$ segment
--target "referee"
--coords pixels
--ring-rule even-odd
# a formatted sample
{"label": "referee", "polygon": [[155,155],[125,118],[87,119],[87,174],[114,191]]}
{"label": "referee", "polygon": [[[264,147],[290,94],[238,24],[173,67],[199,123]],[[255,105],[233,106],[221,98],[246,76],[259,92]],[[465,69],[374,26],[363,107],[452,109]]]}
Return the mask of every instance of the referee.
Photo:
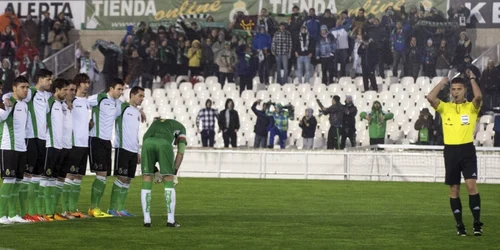
{"label": "referee", "polygon": [[462,236],[466,236],[467,232],[462,221],[462,206],[460,198],[460,192],[461,174],[463,174],[469,195],[469,205],[474,219],[473,230],[475,236],[482,236],[482,227],[483,223],[480,222],[480,214],[481,204],[476,182],[477,178],[477,160],[475,148],[473,144],[473,135],[476,124],[478,114],[482,103],[482,95],[475,76],[473,72],[466,70],[471,82],[474,99],[469,103],[465,98],[466,93],[465,80],[462,78],[456,78],[452,79],[450,89],[452,102],[444,102],[438,99],[438,94],[443,87],[447,84],[449,79],[446,77],[428,94],[427,99],[437,112],[441,115],[443,129],[444,139],[445,179],[445,184],[450,186],[450,205],[456,221],[457,235]]}

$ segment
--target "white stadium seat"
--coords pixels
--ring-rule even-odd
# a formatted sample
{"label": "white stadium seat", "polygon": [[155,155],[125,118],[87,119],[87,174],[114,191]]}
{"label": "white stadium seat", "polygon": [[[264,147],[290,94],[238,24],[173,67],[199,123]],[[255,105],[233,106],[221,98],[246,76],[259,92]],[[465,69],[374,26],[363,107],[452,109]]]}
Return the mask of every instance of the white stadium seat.
{"label": "white stadium seat", "polygon": [[214,83],[218,83],[218,78],[214,76],[209,76],[211,77],[207,77],[207,80],[206,78],[205,83],[209,84]]}
{"label": "white stadium seat", "polygon": [[223,88],[224,92],[226,92],[227,94],[227,92],[236,90],[236,84],[232,83],[229,83],[225,84]]}
{"label": "white stadium seat", "polygon": [[[351,93],[357,91],[357,89],[356,85],[352,84],[346,84],[345,86],[344,84],[343,90],[344,92]],[[333,86],[336,86],[335,83]],[[333,85],[329,85],[331,86]]]}
{"label": "white stadium seat", "polygon": [[480,119],[480,124],[488,124],[492,123],[493,119],[493,116],[489,115],[483,115]]}
{"label": "white stadium seat", "polygon": [[180,97],[181,94],[179,90],[177,89],[171,89],[167,91],[166,90],[166,95],[169,99],[173,98]]}
{"label": "white stadium seat", "polygon": [[204,103],[206,100],[210,98],[210,93],[209,91],[205,89],[206,90],[200,90],[195,92],[196,94],[196,96],[199,101]]}
{"label": "white stadium seat", "polygon": [[271,93],[278,92],[278,91],[281,92],[281,85],[277,84],[270,84],[267,89],[267,91]]}
{"label": "white stadium seat", "polygon": [[416,85],[423,86],[431,83],[431,79],[430,81],[429,77],[421,76],[419,77],[418,77],[416,81]]}
{"label": "white stadium seat", "polygon": [[334,94],[338,93],[342,91],[341,86],[338,84],[330,84],[327,89],[328,91],[329,92],[333,94]]}
{"label": "white stadium seat", "polygon": [[309,84],[300,84],[297,89],[299,92],[303,94],[304,93],[311,92],[311,85]]}
{"label": "white stadium seat", "polygon": [[207,87],[210,92],[212,93],[216,91],[221,90],[222,88],[220,83],[216,83],[217,82],[213,83],[207,83]]}
{"label": "white stadium seat", "polygon": [[207,84],[202,82],[197,83],[195,84],[193,90],[194,88],[195,93],[196,92],[207,90]]}
{"label": "white stadium seat", "polygon": [[187,90],[192,90],[193,88],[193,84],[190,82],[182,82],[179,86],[179,90],[183,92]]}
{"label": "white stadium seat", "polygon": [[351,77],[341,77],[339,80],[339,85],[344,86],[348,85],[353,83],[353,81]]}
{"label": "white stadium seat", "polygon": [[317,84],[313,86],[313,92],[317,94],[319,94],[327,91],[326,85],[322,84]]}
{"label": "white stadium seat", "polygon": [[283,86],[283,90],[285,93],[289,93],[296,90],[295,84],[292,84],[288,83],[284,85]]}
{"label": "white stadium seat", "polygon": [[260,90],[262,91],[258,91],[256,95],[256,98],[260,99],[264,101],[268,100],[270,97],[270,95],[268,91],[266,90]]}

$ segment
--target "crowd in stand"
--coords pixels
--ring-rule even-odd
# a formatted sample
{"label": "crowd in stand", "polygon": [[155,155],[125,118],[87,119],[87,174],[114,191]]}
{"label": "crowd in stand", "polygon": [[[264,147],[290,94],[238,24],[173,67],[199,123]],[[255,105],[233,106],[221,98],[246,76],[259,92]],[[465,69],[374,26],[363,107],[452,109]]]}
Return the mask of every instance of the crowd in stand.
{"label": "crowd in stand", "polygon": [[4,13],[0,15],[0,58],[1,62],[0,73],[0,79],[3,83],[3,92],[8,92],[12,91],[12,81],[17,75],[25,73],[30,82],[34,84],[34,77],[38,69],[46,67],[42,61],[47,57],[56,53],[63,48],[68,45],[68,32],[74,28],[73,24],[70,18],[63,13],[59,13],[52,19],[48,11],[43,12],[40,18],[29,16],[22,20],[16,15],[11,7],[7,7]]}

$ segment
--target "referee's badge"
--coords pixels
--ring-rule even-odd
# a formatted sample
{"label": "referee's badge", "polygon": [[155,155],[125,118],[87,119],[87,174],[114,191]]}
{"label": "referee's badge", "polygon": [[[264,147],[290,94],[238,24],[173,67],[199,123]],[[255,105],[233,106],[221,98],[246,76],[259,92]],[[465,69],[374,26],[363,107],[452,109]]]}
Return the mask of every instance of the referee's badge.
{"label": "referee's badge", "polygon": [[469,123],[469,115],[461,115],[461,119],[462,125],[468,125]]}

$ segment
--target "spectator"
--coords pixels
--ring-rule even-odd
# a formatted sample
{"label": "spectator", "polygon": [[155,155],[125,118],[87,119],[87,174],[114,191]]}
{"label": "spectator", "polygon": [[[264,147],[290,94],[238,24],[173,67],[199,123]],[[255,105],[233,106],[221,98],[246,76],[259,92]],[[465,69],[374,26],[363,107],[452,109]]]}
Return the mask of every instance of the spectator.
{"label": "spectator", "polygon": [[173,41],[177,40],[180,36],[178,32],[177,32],[175,27],[174,25],[170,25],[167,35],[168,39]]}
{"label": "spectator", "polygon": [[19,63],[18,69],[20,73],[24,73],[26,70],[27,65],[31,63],[31,61],[33,61],[35,55],[38,55],[39,53],[38,49],[35,47],[29,39],[25,39],[22,44],[18,49],[16,55],[16,59]]}
{"label": "spectator", "polygon": [[495,132],[494,139],[494,147],[500,147],[500,115],[495,115],[494,120],[494,126],[493,131]]}
{"label": "spectator", "polygon": [[320,26],[325,25],[327,26],[328,30],[330,30],[336,27],[337,27],[337,21],[335,17],[332,14],[330,9],[325,9],[324,13],[320,19]]}
{"label": "spectator", "polygon": [[332,104],[329,108],[323,107],[322,110],[324,114],[328,114],[329,116],[330,128],[328,134],[327,145],[327,149],[341,149],[341,132],[343,121],[343,107],[340,101],[340,97],[337,95],[335,95],[332,100]]}
{"label": "spectator", "polygon": [[26,74],[28,79],[30,83],[34,85],[35,84],[35,80],[36,74],[40,69],[44,69],[46,68],[45,64],[41,61],[41,59],[39,55],[35,55],[33,58],[33,60],[27,65],[27,69]]}
{"label": "spectator", "polygon": [[451,66],[451,57],[448,48],[446,40],[442,40],[441,39],[439,48],[436,52],[436,76],[440,77],[444,77],[447,76]]}
{"label": "spectator", "polygon": [[52,30],[53,24],[53,20],[50,19],[50,14],[48,11],[44,11],[46,12],[43,12],[43,19],[39,22],[38,26],[39,36],[40,34],[38,47],[40,54],[41,60],[45,59],[46,51],[48,48],[48,55],[52,54],[51,51],[48,41],[49,32]]}
{"label": "spectator", "polygon": [[137,32],[136,33],[136,37],[138,41],[140,41],[145,40],[146,42],[152,40],[151,38],[154,36],[151,27],[147,27],[149,26],[143,21],[141,21],[139,25],[139,28]]}
{"label": "spectator", "polygon": [[13,8],[9,6],[5,10],[4,14],[0,15],[0,31],[4,31],[9,25],[13,31],[15,35],[15,39],[14,39],[17,43],[17,36],[19,32],[20,28],[20,23],[19,19],[15,13],[14,12]]}
{"label": "spectator", "polygon": [[393,31],[396,27],[396,23],[400,20],[397,19],[399,19],[394,10],[392,6],[388,6],[386,9],[385,14],[382,18],[381,24],[385,29],[385,30],[389,32]]}
{"label": "spectator", "polygon": [[125,79],[129,74],[128,73],[128,67],[129,69],[128,62],[129,58],[132,56],[132,51],[136,50],[138,48],[134,42],[134,38],[132,34],[130,34],[125,37],[120,46],[123,51],[122,70],[122,74]]}
{"label": "spectator", "polygon": [[468,36],[469,35],[465,32],[461,32],[459,41],[455,51],[454,57],[454,61],[455,65],[460,65],[463,61],[465,57],[465,56],[470,55],[470,53],[472,49],[472,43]]}
{"label": "spectator", "polygon": [[259,28],[259,33],[257,33],[253,40],[252,44],[252,48],[257,51],[263,50],[265,48],[270,48],[272,44],[272,39],[270,35],[268,34],[267,33],[264,25],[261,25]]}
{"label": "spectator", "polygon": [[176,52],[174,48],[170,46],[168,40],[166,39],[162,41],[160,46],[158,50],[158,54],[157,56],[159,63],[159,75],[162,80],[167,75],[175,75],[178,73],[175,71],[176,57]]}
{"label": "spectator", "polygon": [[200,41],[202,37],[199,31],[198,30],[198,24],[195,22],[191,22],[191,26],[189,28],[184,22],[184,16],[182,15],[180,15],[180,17],[183,21],[180,23],[182,28],[183,28],[186,35],[187,40],[193,41],[196,40]]}
{"label": "spectator", "polygon": [[187,51],[188,53],[189,46],[186,46],[187,43],[189,45],[189,41],[184,41],[180,39],[178,43],[178,46],[176,56],[176,69],[177,75],[188,75],[188,64],[189,60],[187,57]]}
{"label": "spectator", "polygon": [[375,43],[377,50],[377,60],[379,75],[383,78],[385,78],[385,64],[392,64],[392,60],[393,62],[389,40],[390,36],[390,32],[385,27],[381,25],[379,18],[371,18],[365,27],[366,32],[369,38]]}
{"label": "spectator", "polygon": [[[142,69],[143,71],[143,59],[140,57],[137,49],[133,49],[131,56],[127,58],[128,64],[128,68],[127,70],[128,74],[126,75],[125,82],[129,85],[129,89],[139,85],[141,74]],[[147,77],[146,79],[143,79],[143,85],[145,85]]]}
{"label": "spectator", "polygon": [[315,117],[313,115],[313,109],[309,108],[307,108],[304,117],[300,120],[299,124],[299,127],[302,128],[303,148],[304,149],[313,149],[314,143],[314,139],[317,125],[317,121]]}
{"label": "spectator", "polygon": [[8,58],[11,64],[13,65],[17,46],[16,40],[15,38],[16,36],[14,32],[11,27],[12,26],[7,26],[4,31],[0,34],[0,59]]}
{"label": "spectator", "polygon": [[[310,83],[311,65],[311,58],[313,54],[314,48],[314,40],[310,37],[306,27],[302,25],[301,32],[299,35],[299,41],[296,48],[295,48],[297,60],[297,68],[296,73],[300,84],[301,83]],[[305,79],[302,78],[304,74],[305,69]]]}
{"label": "spectator", "polygon": [[333,35],[329,34],[326,26],[321,26],[321,36],[319,40],[316,45],[316,58],[321,61],[322,77],[322,82],[327,85],[334,83],[335,61],[334,55],[336,47],[336,45]]}
{"label": "spectator", "polygon": [[392,68],[393,76],[398,77],[398,68],[401,61],[402,63],[404,56],[406,44],[406,41],[405,41],[407,30],[403,28],[403,26],[401,22],[397,22],[396,24],[396,28],[392,31],[391,40],[392,44],[393,60],[393,64]]}
{"label": "spectator", "polygon": [[269,14],[265,8],[262,8],[259,15],[258,24],[260,26],[264,26],[265,28],[266,33],[270,34],[272,36],[275,34],[276,30],[276,22]]}
{"label": "spectator", "polygon": [[221,51],[218,55],[216,59],[216,63],[219,67],[219,82],[223,87],[227,79],[228,82],[234,82],[234,74],[237,55],[236,54],[231,48],[231,46],[230,42],[226,41],[224,50]]}
{"label": "spectator", "polygon": [[461,23],[460,19],[462,18],[464,23],[469,16],[471,11],[462,4],[460,3],[458,4],[456,4],[453,8],[453,6],[449,9],[447,13],[448,15],[448,19],[450,22]]}
{"label": "spectator", "polygon": [[365,10],[364,8],[360,8],[358,11],[358,15],[353,18],[353,27],[362,28],[364,28],[363,27],[367,21],[366,17],[365,16]]}
{"label": "spectator", "polygon": [[98,48],[101,53],[103,54],[104,58],[104,63],[103,68],[101,72],[101,77],[105,84],[96,89],[95,85],[91,85],[92,91],[88,94],[94,94],[100,92],[105,89],[111,84],[113,79],[118,77],[118,66],[122,59],[123,51],[117,46],[112,42],[108,42],[99,39],[93,47],[94,49]]}
{"label": "spectator", "polygon": [[421,145],[427,145],[431,144],[432,146],[432,137],[434,129],[433,125],[434,123],[432,115],[430,113],[428,108],[424,108],[420,113],[418,120],[415,123],[414,127],[418,132],[418,139],[416,144]]}
{"label": "spectator", "polygon": [[[290,58],[292,47],[292,41],[290,32],[286,30],[286,23],[280,23],[280,30],[275,33],[272,43],[271,48],[272,53],[275,57],[276,63],[276,69],[278,77],[277,78],[277,82],[282,85],[286,84],[288,77],[288,62]],[[281,70],[285,71],[281,76]]]}
{"label": "spectator", "polygon": [[[64,12],[60,12],[57,17],[57,18],[53,21],[58,22],[61,24],[61,29],[65,34],[67,38],[69,34],[69,32],[70,30],[75,28],[74,27],[72,20],[68,17],[67,18]],[[68,43],[64,44],[67,45],[67,44]]]}
{"label": "spectator", "polygon": [[196,126],[198,130],[197,132],[200,133],[200,126],[201,128],[201,138],[203,147],[214,147],[215,125],[216,120],[218,120],[217,111],[212,108],[212,102],[210,99],[206,99],[205,108],[200,110],[196,119]]}
{"label": "spectator", "polygon": [[428,38],[427,45],[424,50],[423,61],[423,72],[424,76],[432,78],[436,75],[435,65],[436,59],[436,52],[432,39]]}
{"label": "spectator", "polygon": [[19,40],[24,42],[27,38],[28,39],[32,42],[32,45],[38,48],[38,43],[39,31],[37,27],[37,23],[33,20],[31,15],[27,15],[26,19],[22,24],[20,30],[20,34]]}
{"label": "spectator", "polygon": [[366,119],[369,124],[369,129],[370,145],[385,144],[386,128],[386,124],[387,120],[393,119],[394,115],[391,113],[382,111],[382,107],[380,101],[374,101],[372,108],[371,113],[362,112],[360,115],[361,119]]}
{"label": "spectator", "polygon": [[238,47],[237,54],[238,58],[237,65],[237,75],[239,76],[240,92],[240,96],[244,89],[252,90],[253,84],[253,78],[256,74],[258,66],[257,58],[253,54],[251,46],[243,44]]}
{"label": "spectator", "polygon": [[345,104],[343,110],[343,117],[342,132],[342,136],[340,148],[344,150],[346,143],[346,139],[349,138],[352,147],[355,147],[356,143],[356,121],[355,121],[357,113],[357,109],[355,105],[353,104],[352,97],[352,96],[347,95],[349,96],[346,96]]}
{"label": "spectator", "polygon": [[147,41],[148,40],[143,39],[141,40],[140,41],[140,45],[139,43],[138,50],[139,56],[143,58],[147,57],[146,49],[149,47]]}
{"label": "spectator", "polygon": [[[257,120],[255,125],[254,128],[255,137],[254,142],[254,148],[267,148],[268,131],[272,123],[271,119],[273,119],[265,113],[268,108],[267,103],[263,103],[261,99],[260,99],[256,101],[255,101],[252,106],[251,108],[254,113],[257,117]],[[256,106],[262,103],[262,108],[262,110],[257,110]]]}
{"label": "spectator", "polygon": [[61,29],[61,23],[57,21],[54,24],[52,31],[49,32],[48,42],[51,46],[51,55],[55,54],[56,53],[60,50],[64,48],[68,40],[66,35]]}
{"label": "spectator", "polygon": [[201,67],[200,69],[202,56],[202,51],[200,47],[200,43],[197,39],[192,42],[192,47],[188,49],[187,57],[189,60],[188,67],[189,65],[190,75],[193,76],[199,76],[201,71]]}
{"label": "spectator", "polygon": [[362,73],[363,75],[364,90],[366,91],[370,90],[369,83],[370,81],[372,90],[378,91],[378,88],[375,75],[375,68],[377,64],[377,48],[375,43],[368,36],[364,36],[363,41],[358,50],[358,54],[361,58]]}
{"label": "spectator", "polygon": [[0,70],[0,81],[3,82],[2,93],[7,93],[12,92],[12,83],[16,76],[14,71],[11,67],[11,65],[10,61],[6,58],[2,59],[2,64]]}
{"label": "spectator", "polygon": [[304,23],[304,24],[307,28],[310,35],[314,40],[317,40],[319,38],[320,32],[320,27],[321,27],[319,18],[316,15],[314,7],[309,9],[309,14],[306,19]]}
{"label": "spectator", "polygon": [[289,18],[288,22],[289,26],[288,30],[290,31],[292,39],[292,47],[297,49],[297,45],[299,41],[299,35],[301,31],[301,28],[304,24],[304,20],[303,16],[299,12],[299,7],[295,4],[292,9],[292,14]]}
{"label": "spectator", "polygon": [[[443,136],[442,120],[440,115],[437,111],[435,114],[434,124],[433,122],[434,132],[433,130],[434,145],[444,145]],[[444,99],[439,98],[442,100]]]}
{"label": "spectator", "polygon": [[[340,19],[342,20],[342,24],[346,29],[347,30],[351,30],[352,26],[352,19],[348,16],[348,12],[347,10],[343,10],[341,13]],[[362,24],[360,28],[357,29],[362,29],[363,27],[363,25]],[[354,27],[353,30],[357,28],[358,27]]]}
{"label": "spectator", "polygon": [[215,56],[212,48],[213,42],[212,38],[207,38],[206,41],[205,45],[202,51],[203,67],[204,77],[206,78],[209,76],[218,76],[219,73],[218,66],[215,62]]}
{"label": "spectator", "polygon": [[288,121],[291,118],[288,112],[284,110],[282,105],[280,104],[276,104],[275,103],[274,108],[275,109],[273,113],[268,114],[272,116],[274,123],[270,130],[270,135],[268,148],[274,148],[275,135],[276,136],[277,135],[279,139],[279,145],[281,149],[285,149],[285,144],[287,139]]}
{"label": "spectator", "polygon": [[483,95],[483,105],[486,110],[492,110],[492,108],[500,106],[500,102],[498,101],[500,94],[500,84],[498,83],[500,79],[500,73],[496,67],[493,60],[489,60],[486,68],[483,72],[481,76],[480,81],[481,92]]}
{"label": "spectator", "polygon": [[[82,73],[88,75],[90,82],[91,87],[94,83],[98,82],[99,70],[97,64],[95,60],[91,58],[90,53],[88,50],[83,53],[83,56],[77,56],[79,62],[78,65],[79,69],[79,73]],[[34,71],[33,74],[33,75],[38,71]]]}
{"label": "spectator", "polygon": [[259,67],[258,71],[260,82],[264,84],[269,85],[269,79],[270,73],[272,69],[274,66],[274,58],[272,54],[270,53],[269,48],[264,48],[258,55],[259,63]]}
{"label": "spectator", "polygon": [[225,34],[223,30],[222,30],[218,32],[218,36],[216,41],[212,46],[214,57],[217,58],[219,54],[220,53],[224,50],[226,41],[225,36]]}
{"label": "spectator", "polygon": [[[340,72],[337,77],[342,77],[346,76],[346,67],[349,57],[348,53],[349,49],[349,35],[345,25],[342,24],[342,20],[340,18],[336,23],[336,27],[331,30],[331,34],[333,35],[336,40],[336,62],[340,64]],[[335,64],[334,68],[337,68],[337,64]]]}
{"label": "spectator", "polygon": [[145,58],[143,58],[141,79],[143,88],[148,88],[152,90],[153,84],[153,80],[157,74],[158,65],[158,61],[156,56],[157,52],[156,49],[149,47],[146,51],[149,55]]}
{"label": "spectator", "polygon": [[233,149],[237,147],[237,133],[240,127],[240,122],[239,118],[238,113],[234,108],[234,103],[232,99],[227,99],[225,105],[225,109],[220,112],[218,121],[219,127],[223,133],[224,147],[228,149],[229,145],[230,143]]}
{"label": "spectator", "polygon": [[412,76],[415,80],[418,77],[420,69],[422,57],[422,54],[419,47],[417,45],[417,41],[416,37],[412,37],[411,39],[409,48],[406,50],[405,59],[405,66],[404,68],[405,72],[405,76]]}
{"label": "spectator", "polygon": [[362,29],[356,27],[353,31],[351,36],[354,40],[354,44],[352,53],[351,58],[352,56],[352,63],[351,76],[355,77],[356,76],[361,76],[362,74],[362,56],[358,54],[359,49],[360,47],[363,43],[363,33]]}

